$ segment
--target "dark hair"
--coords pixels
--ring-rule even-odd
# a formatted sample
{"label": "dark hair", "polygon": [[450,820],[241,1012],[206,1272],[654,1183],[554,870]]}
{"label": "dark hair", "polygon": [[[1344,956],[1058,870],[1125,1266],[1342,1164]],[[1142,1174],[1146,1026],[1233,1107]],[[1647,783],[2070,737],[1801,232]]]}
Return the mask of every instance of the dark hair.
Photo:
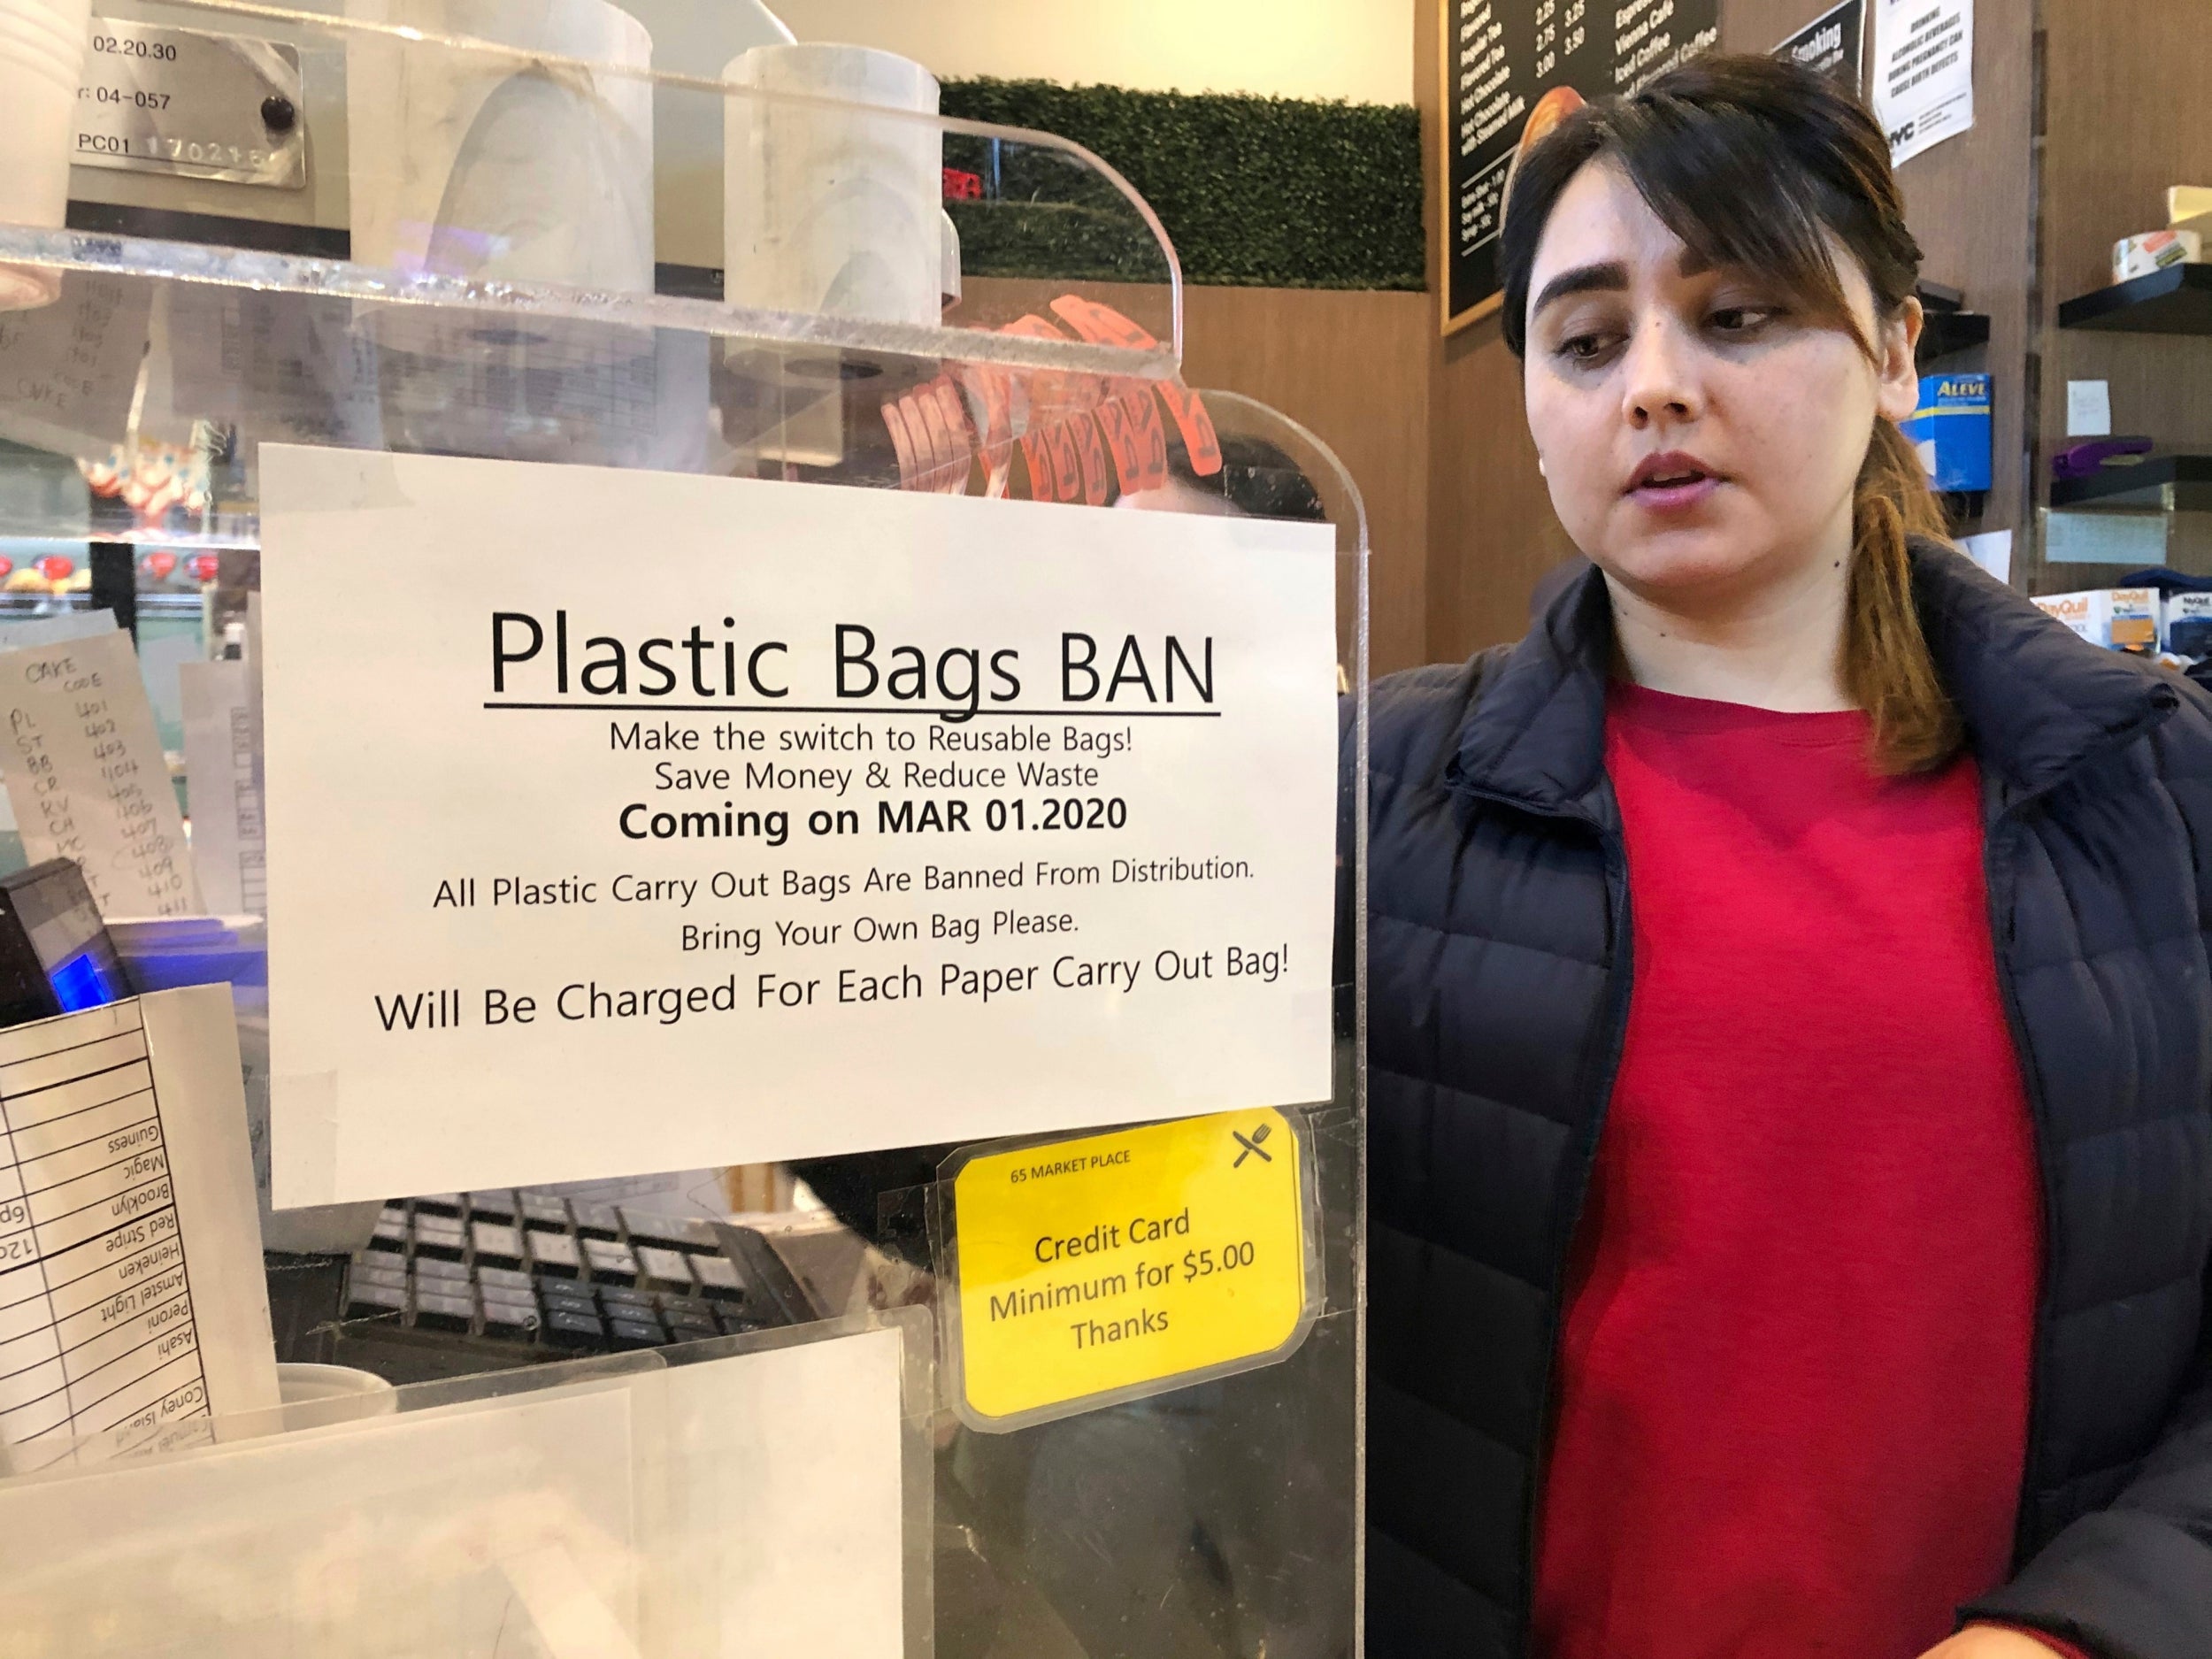
{"label": "dark hair", "polygon": [[[1832,250],[1839,243],[1864,272],[1878,319],[1887,319],[1914,292],[1922,254],[1905,220],[1884,134],[1863,104],[1825,76],[1786,60],[1746,56],[1704,58],[1658,77],[1635,95],[1607,99],[1574,111],[1522,157],[1510,187],[1500,241],[1504,339],[1517,356],[1525,356],[1531,273],[1543,231],[1561,192],[1585,166],[1600,160],[1619,166],[1655,214],[1699,257],[1715,267],[1750,271],[1775,283],[1806,315],[1850,333],[1871,360],[1878,354],[1854,319]],[[1892,421],[1877,418],[1855,490],[1848,617],[1840,666],[1844,686],[1870,716],[1877,764],[1890,773],[1926,770],[1948,758],[1961,743],[1959,718],[1935,672],[1912,601],[1907,535],[1945,535],[1944,521],[1912,447]]]}

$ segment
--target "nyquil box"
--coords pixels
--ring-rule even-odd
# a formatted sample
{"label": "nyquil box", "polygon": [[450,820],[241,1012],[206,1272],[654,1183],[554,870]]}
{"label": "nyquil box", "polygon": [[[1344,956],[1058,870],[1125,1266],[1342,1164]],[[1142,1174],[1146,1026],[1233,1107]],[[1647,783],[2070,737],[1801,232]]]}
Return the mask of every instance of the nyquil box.
{"label": "nyquil box", "polygon": [[2195,658],[2212,657],[2212,592],[2176,592],[2165,599],[2163,649],[2177,656]]}
{"label": "nyquil box", "polygon": [[2159,649],[2161,610],[2157,590],[2145,588],[2093,590],[2036,596],[2032,602],[2088,641],[2103,647],[2148,655]]}

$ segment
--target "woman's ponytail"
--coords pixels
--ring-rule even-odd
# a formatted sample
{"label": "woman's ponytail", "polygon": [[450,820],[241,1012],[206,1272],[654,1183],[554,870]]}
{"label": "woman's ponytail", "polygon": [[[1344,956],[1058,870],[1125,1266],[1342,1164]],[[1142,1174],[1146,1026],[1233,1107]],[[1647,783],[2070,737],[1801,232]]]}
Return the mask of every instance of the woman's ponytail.
{"label": "woman's ponytail", "polygon": [[1946,537],[1947,527],[1914,449],[1893,422],[1878,419],[1854,493],[1854,535],[1840,675],[1845,691],[1870,716],[1874,764],[1886,775],[1927,772],[1952,758],[1963,741],[1959,717],[1938,675],[1914,603],[1907,536]]}

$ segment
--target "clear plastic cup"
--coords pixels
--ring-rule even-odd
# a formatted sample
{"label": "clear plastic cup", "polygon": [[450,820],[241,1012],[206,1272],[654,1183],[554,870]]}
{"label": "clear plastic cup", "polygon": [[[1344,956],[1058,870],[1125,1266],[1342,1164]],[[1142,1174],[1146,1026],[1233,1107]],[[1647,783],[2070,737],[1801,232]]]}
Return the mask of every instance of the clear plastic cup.
{"label": "clear plastic cup", "polygon": [[[940,322],[946,256],[941,133],[932,122],[872,117],[864,111],[740,96],[725,110],[725,279],[729,303],[746,306],[927,326]],[[756,46],[726,65],[723,80],[748,88],[825,97],[933,116],[940,108],[940,84],[920,64],[874,49],[820,42]]]}
{"label": "clear plastic cup", "polygon": [[[0,223],[49,229],[63,227],[67,199],[73,130],[89,30],[89,0],[0,0],[0,110],[7,112],[0,121]],[[58,296],[61,280],[58,270],[0,264],[0,310],[25,309],[49,303]]]}

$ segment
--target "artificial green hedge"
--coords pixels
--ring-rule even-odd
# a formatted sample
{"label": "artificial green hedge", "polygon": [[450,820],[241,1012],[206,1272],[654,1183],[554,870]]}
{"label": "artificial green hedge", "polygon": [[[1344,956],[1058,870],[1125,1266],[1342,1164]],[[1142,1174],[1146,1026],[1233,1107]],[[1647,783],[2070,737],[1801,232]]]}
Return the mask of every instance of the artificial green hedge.
{"label": "artificial green hedge", "polygon": [[[1049,132],[1087,146],[1119,171],[1159,214],[1190,282],[1296,288],[1419,289],[1425,286],[1419,123],[1414,108],[1231,95],[1191,95],[980,79],[945,82],[941,107],[946,116]],[[964,268],[978,275],[1147,280],[1158,264],[1118,197],[1069,165],[1064,154],[948,135],[945,163],[995,182],[989,200],[947,203],[962,234]]]}

